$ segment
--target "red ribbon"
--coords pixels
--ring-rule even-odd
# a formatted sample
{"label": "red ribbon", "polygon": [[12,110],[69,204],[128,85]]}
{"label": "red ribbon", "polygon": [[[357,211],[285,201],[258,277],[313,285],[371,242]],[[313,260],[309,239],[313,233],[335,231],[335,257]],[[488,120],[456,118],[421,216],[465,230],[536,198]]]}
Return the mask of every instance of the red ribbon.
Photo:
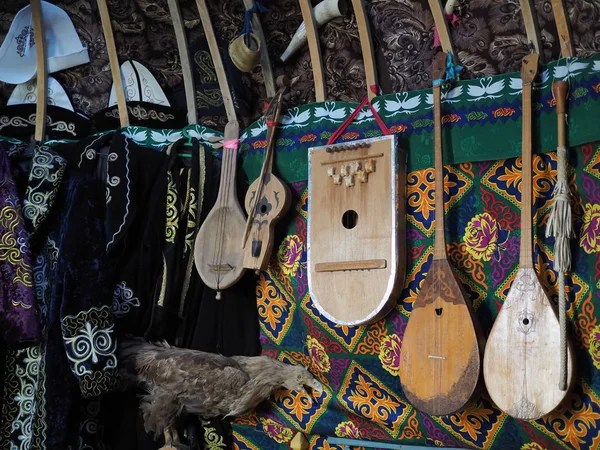
{"label": "red ribbon", "polygon": [[[333,144],[342,134],[346,129],[353,121],[366,104],[367,104],[380,128],[385,135],[389,135],[390,131],[382,119],[374,108],[371,102],[370,102],[367,94],[361,102],[344,122],[340,126],[332,135],[327,142],[327,146]],[[373,93],[378,94],[378,88],[375,84],[368,87]]]}
{"label": "red ribbon", "polygon": [[223,143],[223,148],[228,149],[238,149],[239,145],[239,139],[235,139],[231,140],[224,140]]}

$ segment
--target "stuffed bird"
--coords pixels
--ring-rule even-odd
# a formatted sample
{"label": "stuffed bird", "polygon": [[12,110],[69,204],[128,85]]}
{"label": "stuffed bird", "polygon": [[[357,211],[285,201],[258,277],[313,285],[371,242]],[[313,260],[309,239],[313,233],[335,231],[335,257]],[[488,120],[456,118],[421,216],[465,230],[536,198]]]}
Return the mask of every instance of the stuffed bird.
{"label": "stuffed bird", "polygon": [[118,354],[121,373],[124,380],[142,385],[149,393],[142,398],[141,407],[146,432],[158,435],[174,424],[177,417],[183,414],[194,414],[204,418],[240,416],[250,411],[277,391],[283,389],[294,390],[305,393],[312,403],[307,387],[319,393],[323,391],[322,386],[305,367],[290,365],[265,356],[250,357],[242,356],[225,357],[221,355],[194,350],[172,347],[165,343],[155,344],[147,342],[140,338],[131,338],[119,343]]}

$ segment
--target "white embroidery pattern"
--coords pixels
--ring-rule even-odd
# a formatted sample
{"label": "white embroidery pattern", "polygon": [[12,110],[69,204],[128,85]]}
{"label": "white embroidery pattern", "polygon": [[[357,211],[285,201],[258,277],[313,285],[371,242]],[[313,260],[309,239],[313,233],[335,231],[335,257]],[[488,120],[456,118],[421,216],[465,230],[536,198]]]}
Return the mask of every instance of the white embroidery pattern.
{"label": "white embroidery pattern", "polygon": [[[115,187],[119,185],[121,180],[119,176],[110,176],[110,170],[107,169],[106,180],[106,203],[107,205],[111,202],[112,198],[110,188]],[[107,159],[108,159],[108,164],[115,162],[118,158],[118,154],[114,152],[109,152]]]}
{"label": "white embroidery pattern", "polygon": [[113,235],[107,245],[107,250],[111,248],[112,244],[114,243],[117,236],[123,229],[127,221],[127,218],[129,214],[130,202],[130,188],[131,182],[129,172],[130,168],[129,167],[130,158],[129,153],[129,141],[125,139],[124,153],[125,151],[125,163],[126,171],[125,175],[126,181],[126,202],[125,213],[123,216],[123,220],[118,229]]}
{"label": "white embroidery pattern", "polygon": [[4,409],[6,415],[5,420],[10,421],[7,425],[11,427],[10,436],[10,450],[23,450],[31,448],[45,448],[45,418],[46,414],[45,405],[45,372],[43,352],[40,346],[32,346],[14,351],[10,350],[6,361],[12,363],[7,366],[14,364],[13,370],[6,374],[5,383],[16,388],[7,392],[8,396]]}
{"label": "white embroidery pattern", "polygon": [[81,376],[92,373],[92,364],[97,364],[102,357],[107,359],[106,368],[114,368],[118,365],[114,352],[116,347],[111,335],[114,328],[114,324],[107,328],[102,328],[87,321],[84,328],[80,329],[76,335],[69,338],[65,338],[65,342],[70,346],[70,350],[67,354],[68,359],[74,364],[73,371],[76,375]]}
{"label": "white embroidery pattern", "polygon": [[111,307],[111,311],[115,317],[120,318],[126,315],[134,307],[140,307],[140,302],[138,298],[134,296],[132,289],[128,288],[125,281],[123,281],[116,286],[114,291],[113,300]]}
{"label": "white embroidery pattern", "polygon": [[101,408],[100,402],[97,400],[93,400],[84,404],[81,409],[82,417],[80,424],[79,438],[78,439],[78,450],[95,450],[94,444],[99,444],[98,450],[105,448],[102,442],[102,436],[104,432],[104,428],[99,420]]}

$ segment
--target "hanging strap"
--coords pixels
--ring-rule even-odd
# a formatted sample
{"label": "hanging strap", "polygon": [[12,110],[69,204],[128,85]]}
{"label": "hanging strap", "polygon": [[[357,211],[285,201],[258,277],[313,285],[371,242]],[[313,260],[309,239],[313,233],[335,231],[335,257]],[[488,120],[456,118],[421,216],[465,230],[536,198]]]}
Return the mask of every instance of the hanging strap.
{"label": "hanging strap", "polygon": [[187,109],[188,124],[193,124],[197,123],[197,113],[195,95],[194,80],[190,60],[189,52],[187,44],[185,29],[178,0],[168,0],[168,5],[174,28],[181,64],[185,93]]}
{"label": "hanging strap", "polygon": [[46,114],[47,98],[47,78],[46,55],[45,38],[44,34],[42,8],[40,0],[30,0],[33,19],[34,36],[36,45],[37,80],[36,95],[36,117],[34,137],[35,141],[42,143],[45,139]]}
{"label": "hanging strap", "polygon": [[[366,104],[368,105],[377,123],[384,134],[385,135],[389,135],[390,131],[380,116],[374,108],[367,93],[360,103],[349,116],[331,136],[327,142],[327,146],[333,144],[343,133],[346,129],[353,121]],[[379,91],[378,87],[376,85],[372,85],[368,88],[377,95]]]}
{"label": "hanging strap", "polygon": [[[270,61],[267,46],[267,44],[259,17],[256,14],[252,14],[250,18],[251,22],[251,26],[254,33],[258,38],[261,43],[260,54],[260,63],[262,70],[265,87],[266,95],[269,98],[275,97],[276,89],[273,72]],[[254,0],[244,0],[244,4],[247,11],[252,10],[255,6]]]}
{"label": "hanging strap", "polygon": [[434,41],[436,36],[444,52],[450,55],[456,56],[450,36],[447,15],[442,6],[441,0],[429,0],[429,4],[434,20]]}
{"label": "hanging strap", "polygon": [[253,25],[252,20],[254,14],[263,13],[267,12],[269,10],[264,6],[263,6],[259,0],[255,0],[255,4],[249,7],[245,10],[244,23],[242,33],[244,35],[246,44],[249,47],[251,43],[251,38],[250,36],[253,31]]}
{"label": "hanging strap", "polygon": [[454,80],[458,78],[460,74],[460,72],[464,69],[462,65],[454,64],[452,54],[448,53],[446,58],[446,62],[445,73],[444,78],[434,79],[432,83],[433,86],[437,86],[442,84],[445,82]]}
{"label": "hanging strap", "polygon": [[126,127],[130,124],[126,101],[119,64],[118,56],[116,48],[112,26],[106,0],[96,0],[100,14],[104,36],[107,48],[113,81],[113,85],[115,89],[117,103],[121,127]]}

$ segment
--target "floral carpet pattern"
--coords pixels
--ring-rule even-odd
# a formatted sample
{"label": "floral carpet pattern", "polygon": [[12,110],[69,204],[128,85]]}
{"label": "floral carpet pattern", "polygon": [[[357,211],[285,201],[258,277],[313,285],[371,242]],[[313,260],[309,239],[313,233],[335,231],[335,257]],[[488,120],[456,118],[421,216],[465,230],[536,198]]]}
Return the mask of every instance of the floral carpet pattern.
{"label": "floral carpet pattern", "polygon": [[[309,436],[311,450],[342,449],[326,441],[332,436],[420,445],[482,449],[552,450],[557,449],[586,450],[600,448],[600,324],[596,308],[600,306],[600,135],[593,142],[572,146],[569,151],[569,181],[573,196],[573,213],[577,237],[572,240],[573,272],[567,281],[569,336],[575,348],[577,365],[576,383],[564,402],[553,413],[537,421],[517,421],[497,409],[482,386],[470,405],[453,415],[434,417],[418,412],[404,397],[398,374],[403,335],[415,300],[432,261],[435,218],[433,194],[434,170],[421,160],[407,175],[406,210],[407,270],[402,292],[394,309],[383,319],[367,326],[347,327],[331,323],[315,308],[308,291],[306,248],[308,195],[306,148],[323,144],[336,127],[334,120],[323,124],[315,112],[319,108],[339,109],[340,103],[309,105],[312,117],[298,128],[282,127],[276,161],[293,194],[293,208],[277,227],[276,246],[269,268],[257,278],[256,289],[263,353],[288,363],[306,365],[324,385],[324,391],[312,404],[304,394],[293,391],[283,392],[234,424],[234,449],[285,449],[298,430]],[[488,161],[467,161],[461,147],[453,147],[454,135],[461,130],[444,123],[444,133],[452,135],[449,150],[455,163],[445,166],[446,239],[449,259],[472,304],[487,337],[511,286],[519,261],[521,176],[520,143],[520,105],[515,106],[515,119],[507,122],[505,146],[504,158]],[[553,270],[553,239],[544,237],[557,169],[556,154],[544,130],[536,141],[537,152],[533,164],[535,256],[536,271],[553,298],[557,299],[557,274]],[[253,131],[261,128],[260,120],[244,132],[243,169],[252,181],[260,169],[263,133]],[[373,135],[373,125],[356,122],[343,139],[359,139]],[[407,137],[409,155],[428,153],[432,140]],[[500,125],[492,119],[471,125],[473,135],[480,135]],[[590,98],[588,106],[572,104],[573,115],[588,110],[599,102]],[[460,104],[452,104],[444,112],[463,115],[471,113]],[[414,116],[428,120],[430,112],[425,104],[415,107]],[[508,90],[493,100],[498,106],[515,98]],[[547,120],[555,122],[554,104],[549,103]],[[485,101],[470,108],[481,108]]]}
{"label": "floral carpet pattern", "polygon": [[[567,282],[569,333],[576,350],[578,381],[565,401],[555,412],[537,421],[523,422],[509,417],[497,409],[483,389],[472,404],[452,416],[432,417],[414,410],[403,395],[398,374],[403,335],[412,306],[432,259],[434,207],[431,195],[434,185],[431,168],[409,173],[407,191],[407,275],[398,304],[387,317],[370,325],[350,328],[333,324],[319,314],[308,293],[306,256],[307,182],[291,183],[295,206],[279,229],[285,232],[268,270],[259,277],[256,288],[263,353],[282,361],[308,366],[326,388],[312,405],[303,393],[284,392],[256,412],[238,421],[235,428],[237,449],[285,448],[298,429],[310,435],[313,450],[339,448],[327,443],[325,435],[417,444],[486,449],[546,450],[563,448],[580,450],[597,448],[600,444],[600,331],[596,309],[600,304],[600,142],[571,148],[570,159],[575,221],[578,237],[572,241],[574,272]],[[513,158],[494,162],[465,163],[446,168],[447,247],[450,261],[473,304],[484,331],[488,334],[508,292],[518,264],[520,227],[520,159]],[[556,171],[555,152],[534,156],[534,178],[536,234],[535,257],[537,273],[556,301],[557,295],[557,275],[552,269],[552,239],[544,237]]]}

